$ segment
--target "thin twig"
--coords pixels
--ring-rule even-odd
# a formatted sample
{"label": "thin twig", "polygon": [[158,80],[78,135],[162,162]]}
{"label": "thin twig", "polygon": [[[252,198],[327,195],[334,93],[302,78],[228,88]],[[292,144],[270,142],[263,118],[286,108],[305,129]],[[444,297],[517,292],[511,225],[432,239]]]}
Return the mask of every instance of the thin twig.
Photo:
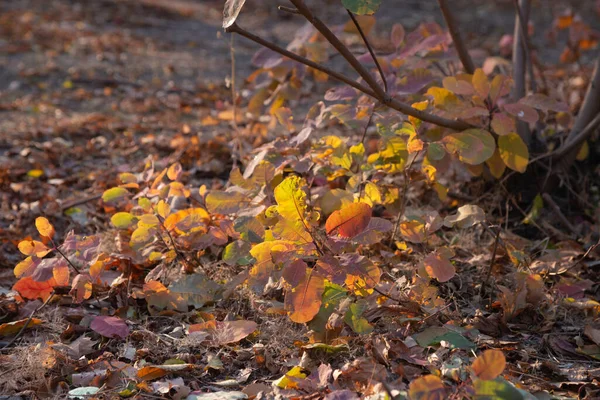
{"label": "thin twig", "polygon": [[61,205],[61,211],[64,211],[70,208],[87,203],[88,202],[96,200],[101,198],[102,194],[101,193],[78,199],[74,200]]}
{"label": "thin twig", "polygon": [[568,141],[556,151],[552,153],[553,159],[555,162],[560,160],[575,149],[582,145],[584,141],[588,139],[595,131],[595,130],[600,124],[600,113],[595,118],[590,121],[588,125],[580,132],[574,135],[572,140]]}
{"label": "thin twig", "polygon": [[385,92],[388,93],[388,86],[386,78],[382,68],[376,56],[374,51],[367,38],[358,21],[354,15],[351,11],[347,9],[348,13],[359,33],[369,52],[371,56],[375,63],[383,82]]}
{"label": "thin twig", "polygon": [[445,118],[416,109],[409,105],[394,98],[387,97],[382,99],[370,88],[322,65],[314,62],[304,57],[300,56],[243,29],[234,23],[225,31],[237,33],[269,49],[293,60],[322,72],[337,80],[350,86],[365,94],[378,100],[387,106],[402,113],[436,125],[460,131],[472,128],[474,126],[461,120],[452,120]]}
{"label": "thin twig", "polygon": [[48,304],[50,300],[53,296],[54,295],[54,291],[52,291],[49,295],[48,297],[40,306],[33,310],[28,319],[20,330],[13,338],[13,339],[0,349],[0,351],[3,351],[9,349],[23,333],[27,328],[31,322],[35,314]]}
{"label": "thin twig", "polygon": [[55,249],[66,261],[75,271],[78,274],[80,274],[80,271],[70,260],[59,248],[52,240],[52,243]]}
{"label": "thin twig", "polygon": [[542,198],[548,203],[555,213],[560,220],[562,224],[566,227],[577,237],[579,234],[575,227],[571,224],[562,212],[558,205],[548,193],[543,193]]}
{"label": "thin twig", "polygon": [[414,162],[418,156],[420,151],[414,154],[414,156],[407,167],[403,171],[404,177],[404,181],[402,195],[402,200],[400,205],[400,209],[398,214],[396,223],[390,239],[390,248],[394,242],[396,234],[397,234],[399,227],[401,223],[401,219],[405,212],[407,200],[407,194],[409,183],[409,177],[408,172],[411,168]]}
{"label": "thin twig", "polygon": [[466,72],[472,75],[475,71],[475,66],[463,39],[462,38],[453,14],[446,0],[438,0],[439,5],[442,12],[460,60]]}
{"label": "thin twig", "polygon": [[343,44],[339,38],[318,18],[311,11],[305,4],[303,0],[289,0],[296,8],[317,30],[342,56],[363,79],[367,84],[380,99],[386,99],[388,96],[382,88],[373,77],[366,67],[358,60],[345,44]]}
{"label": "thin twig", "polygon": [[360,143],[364,144],[364,141],[366,137],[368,129],[372,121],[375,111],[375,109],[376,105],[374,105],[369,116],[369,118],[365,127],[363,133]]}
{"label": "thin twig", "polygon": [[[500,235],[501,229],[498,227],[495,237],[494,245],[491,258],[490,263],[486,272],[486,276],[480,287],[479,294],[480,298],[483,294],[484,289],[488,286],[497,252],[498,245],[500,240]],[[484,225],[485,228],[491,232],[491,228]]]}

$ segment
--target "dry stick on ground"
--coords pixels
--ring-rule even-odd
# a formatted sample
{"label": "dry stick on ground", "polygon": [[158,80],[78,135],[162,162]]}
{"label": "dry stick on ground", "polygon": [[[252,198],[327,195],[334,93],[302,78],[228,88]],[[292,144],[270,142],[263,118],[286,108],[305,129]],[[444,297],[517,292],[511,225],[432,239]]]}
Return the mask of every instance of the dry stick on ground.
{"label": "dry stick on ground", "polygon": [[[513,78],[515,85],[512,95],[512,99],[514,103],[526,95],[526,56],[524,38],[522,34],[521,24],[527,26],[530,10],[530,0],[519,0],[518,6],[521,12],[515,12],[515,22],[513,52]],[[526,144],[529,145],[531,141],[531,132],[529,126],[526,122],[518,120],[517,123],[517,132]],[[524,19],[521,23],[521,15]]]}
{"label": "dry stick on ground", "polygon": [[[497,227],[492,255],[488,268],[486,272],[486,276],[480,287],[479,294],[480,298],[483,294],[485,289],[489,284],[489,281],[493,267],[494,262],[496,257],[498,246],[500,239],[501,228]],[[484,228],[490,232],[493,235],[492,229],[483,223]]]}
{"label": "dry stick on ground", "polygon": [[548,203],[555,213],[560,220],[562,224],[570,230],[576,237],[579,236],[577,229],[571,224],[562,212],[558,205],[548,193],[544,193],[542,196],[544,200]]}
{"label": "dry stick on ground", "polygon": [[385,94],[388,92],[388,86],[386,78],[382,68],[378,60],[372,47],[369,42],[358,21],[354,15],[351,11],[347,9],[347,11],[359,33],[369,52],[378,70],[383,82]]}
{"label": "dry stick on ground", "polygon": [[448,4],[447,0],[438,0],[439,6],[442,12],[460,60],[466,72],[472,75],[475,71],[475,67],[467,48],[460,34],[456,21]]}
{"label": "dry stick on ground", "polygon": [[34,310],[32,312],[29,317],[25,323],[19,331],[13,338],[13,339],[0,349],[0,351],[9,350],[11,347],[23,333],[27,328],[31,322],[35,314],[38,312],[48,304],[50,300],[54,295],[54,290],[49,295],[47,299],[38,307]]}
{"label": "dry stick on ground", "polygon": [[331,77],[352,87],[365,94],[378,100],[386,106],[402,113],[439,126],[449,128],[458,131],[469,129],[475,126],[461,120],[453,120],[445,118],[416,109],[407,104],[386,95],[380,96],[369,87],[355,81],[348,77],[320,64],[314,62],[304,57],[300,56],[243,29],[235,23],[225,30],[230,33],[236,33],[269,49],[293,60],[327,74]]}

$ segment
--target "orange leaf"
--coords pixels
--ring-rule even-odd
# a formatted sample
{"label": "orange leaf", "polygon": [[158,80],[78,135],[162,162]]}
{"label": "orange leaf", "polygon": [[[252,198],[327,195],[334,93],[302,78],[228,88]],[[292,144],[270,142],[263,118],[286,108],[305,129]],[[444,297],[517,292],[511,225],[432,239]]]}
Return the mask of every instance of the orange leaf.
{"label": "orange leaf", "polygon": [[432,277],[436,279],[440,282],[445,282],[451,279],[455,275],[456,271],[454,266],[449,260],[449,259],[438,253],[430,253],[423,261],[426,271]]}
{"label": "orange leaf", "polygon": [[161,368],[152,366],[147,366],[140,369],[137,374],[139,378],[145,381],[147,381],[157,379],[162,377],[168,374],[170,372]]}
{"label": "orange leaf", "polygon": [[288,312],[291,320],[298,323],[304,323],[313,319],[320,309],[322,301],[322,297],[325,287],[324,279],[316,274],[309,273],[304,278],[302,282],[299,283],[297,287],[288,289],[285,298],[285,308]]}
{"label": "orange leaf", "polygon": [[371,218],[371,207],[365,203],[351,203],[332,213],[326,222],[326,230],[328,235],[337,230],[338,234],[343,237],[350,238],[355,236],[362,232],[367,226]]}
{"label": "orange leaf", "polygon": [[411,400],[443,400],[447,398],[443,384],[440,378],[434,375],[425,375],[411,382],[409,386],[409,396]]}
{"label": "orange leaf", "polygon": [[38,217],[35,221],[35,225],[40,235],[47,238],[52,239],[55,233],[55,230],[51,223],[44,217]]}
{"label": "orange leaf", "polygon": [[38,282],[32,279],[32,277],[25,277],[17,281],[13,287],[13,290],[16,290],[23,297],[29,299],[33,299],[42,298],[42,300],[46,301],[53,291],[53,287],[56,286],[56,282],[54,278],[52,278],[47,281],[42,282]]}
{"label": "orange leaf", "polygon": [[18,245],[19,250],[26,256],[32,256],[34,255],[41,258],[48,254],[52,250],[42,243],[43,242],[32,240],[22,240]]}
{"label": "orange leaf", "polygon": [[492,380],[499,376],[503,371],[506,365],[506,360],[504,354],[498,350],[486,350],[482,355],[476,358],[472,365],[473,371],[478,378],[484,380]]}

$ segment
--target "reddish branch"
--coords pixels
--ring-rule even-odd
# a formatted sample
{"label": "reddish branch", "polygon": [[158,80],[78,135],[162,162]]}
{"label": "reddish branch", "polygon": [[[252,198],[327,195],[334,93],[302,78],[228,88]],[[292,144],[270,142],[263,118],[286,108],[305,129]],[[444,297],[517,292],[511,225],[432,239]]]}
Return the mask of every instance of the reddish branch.
{"label": "reddish branch", "polygon": [[416,109],[405,103],[386,95],[380,87],[381,92],[384,95],[379,95],[369,87],[355,81],[348,77],[320,64],[314,62],[304,57],[300,56],[243,29],[235,23],[226,29],[227,32],[237,33],[273,51],[300,63],[320,71],[341,82],[345,83],[363,93],[378,100],[383,104],[393,109],[405,114],[436,125],[449,128],[458,131],[466,130],[473,127],[472,125],[460,120],[453,120],[445,118]]}
{"label": "reddish branch", "polygon": [[449,6],[447,0],[438,0],[439,5],[442,12],[460,60],[466,72],[472,75],[475,71],[475,67],[464,41],[461,36],[456,22]]}

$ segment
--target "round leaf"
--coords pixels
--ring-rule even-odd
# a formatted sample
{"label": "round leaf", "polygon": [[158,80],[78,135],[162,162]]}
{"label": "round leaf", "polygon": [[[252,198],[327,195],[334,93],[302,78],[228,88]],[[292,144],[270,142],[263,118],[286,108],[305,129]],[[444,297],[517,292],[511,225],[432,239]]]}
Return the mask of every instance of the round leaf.
{"label": "round leaf", "polygon": [[515,133],[504,136],[500,136],[498,139],[498,145],[500,156],[506,165],[510,168],[521,173],[525,173],[529,160],[529,154],[527,146],[523,141],[519,135]]}
{"label": "round leaf", "polygon": [[371,207],[365,203],[351,203],[334,212],[326,221],[326,230],[329,235],[336,230],[340,236],[348,238],[354,237],[363,231],[367,226],[371,218]]}
{"label": "round leaf", "polygon": [[126,212],[118,212],[111,217],[111,223],[119,229],[127,229],[133,225],[137,221],[137,217],[136,217],[130,213]]}
{"label": "round leaf", "polygon": [[502,373],[506,365],[506,360],[504,354],[498,350],[486,350],[482,355],[476,358],[472,365],[473,372],[479,379],[488,380],[494,379]]}
{"label": "round leaf", "polygon": [[41,236],[46,237],[50,239],[54,236],[55,232],[54,228],[50,222],[44,217],[38,217],[35,221],[35,225],[38,231]]}
{"label": "round leaf", "polygon": [[409,396],[411,400],[442,400],[447,398],[443,384],[440,378],[434,375],[426,375],[411,382],[409,386]]}
{"label": "round leaf", "polygon": [[496,147],[494,137],[488,131],[481,129],[471,129],[461,132],[452,134],[445,136],[442,140],[446,147],[448,153],[458,153],[460,160],[468,164],[475,165],[483,163],[493,155]]}

